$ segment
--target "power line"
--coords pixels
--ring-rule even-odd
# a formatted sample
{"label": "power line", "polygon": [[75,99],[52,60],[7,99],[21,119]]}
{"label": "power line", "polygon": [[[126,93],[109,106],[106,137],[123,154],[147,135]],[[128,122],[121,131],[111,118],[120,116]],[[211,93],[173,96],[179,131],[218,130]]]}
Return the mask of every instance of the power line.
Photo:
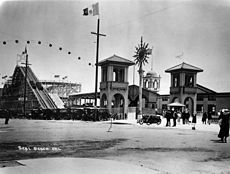
{"label": "power line", "polygon": [[169,9],[171,9],[181,4],[182,3],[177,3],[177,4],[167,7],[157,10],[155,10],[139,17],[140,18],[125,21],[117,24],[107,26],[106,28],[105,26],[106,29],[109,28],[123,25],[137,21],[143,19],[145,17],[154,15],[163,11],[165,11]]}

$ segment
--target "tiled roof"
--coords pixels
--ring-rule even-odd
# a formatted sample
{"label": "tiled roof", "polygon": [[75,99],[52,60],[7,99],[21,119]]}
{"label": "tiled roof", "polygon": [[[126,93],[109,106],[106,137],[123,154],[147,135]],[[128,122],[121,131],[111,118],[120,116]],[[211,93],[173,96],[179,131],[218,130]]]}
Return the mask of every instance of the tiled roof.
{"label": "tiled roof", "polygon": [[114,55],[108,58],[103,60],[98,63],[99,66],[106,64],[112,63],[116,63],[128,65],[131,66],[129,65],[134,65],[135,63],[134,62],[127,59],[121,57],[114,54]]}
{"label": "tiled roof", "polygon": [[164,71],[166,72],[170,72],[178,70],[190,70],[198,72],[203,72],[203,70],[199,68],[188,64],[183,62],[183,63],[180,64],[170,68]]}

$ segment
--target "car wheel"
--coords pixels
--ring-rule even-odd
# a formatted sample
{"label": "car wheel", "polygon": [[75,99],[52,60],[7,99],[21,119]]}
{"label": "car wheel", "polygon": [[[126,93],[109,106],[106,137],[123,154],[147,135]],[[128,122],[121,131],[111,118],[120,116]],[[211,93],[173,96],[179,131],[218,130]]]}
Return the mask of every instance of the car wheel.
{"label": "car wheel", "polygon": [[143,124],[143,120],[142,118],[139,122],[140,126],[141,125]]}

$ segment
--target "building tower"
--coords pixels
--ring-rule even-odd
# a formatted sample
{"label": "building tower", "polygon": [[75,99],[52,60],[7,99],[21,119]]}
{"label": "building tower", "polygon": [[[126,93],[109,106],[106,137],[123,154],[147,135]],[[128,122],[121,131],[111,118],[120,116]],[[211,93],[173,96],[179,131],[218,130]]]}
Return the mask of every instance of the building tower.
{"label": "building tower", "polygon": [[160,90],[160,78],[161,78],[159,74],[159,77],[155,71],[150,71],[148,72],[147,72],[146,76],[143,77],[143,86],[144,88],[152,91],[157,92]]}
{"label": "building tower", "polygon": [[194,113],[196,111],[197,99],[197,73],[199,72],[203,72],[203,70],[194,66],[188,64],[184,62],[180,64],[166,70],[165,71],[166,73],[170,73],[171,75],[170,97],[170,103],[177,102],[181,103],[185,105],[185,107],[189,109],[190,114]]}
{"label": "building tower", "polygon": [[134,63],[134,62],[118,56],[114,55],[110,57],[99,62],[98,65],[101,66],[101,72],[100,93],[100,106],[103,107],[108,108],[109,112],[112,113],[118,113],[118,117],[121,119],[125,119],[125,114],[127,114],[128,110],[128,67],[135,64]]}
{"label": "building tower", "polygon": [[[143,77],[143,88],[146,89],[147,89],[154,92],[159,92],[160,88],[160,77],[161,79],[160,74],[158,77],[158,74],[154,71],[153,70],[154,64],[153,66],[154,60],[153,62],[153,57],[152,50],[153,52],[153,48],[152,46],[151,53],[152,57],[151,64],[151,71],[147,72],[146,76]],[[156,65],[155,66],[156,68]]]}

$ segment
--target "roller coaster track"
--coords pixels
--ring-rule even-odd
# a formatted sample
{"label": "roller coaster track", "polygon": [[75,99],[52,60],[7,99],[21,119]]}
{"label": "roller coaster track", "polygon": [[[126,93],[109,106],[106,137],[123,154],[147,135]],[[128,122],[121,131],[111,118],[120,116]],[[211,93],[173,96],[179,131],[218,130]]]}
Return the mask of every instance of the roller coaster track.
{"label": "roller coaster track", "polygon": [[[38,79],[35,75],[30,67],[28,67],[27,70],[27,84],[29,87],[33,92],[35,96],[40,104],[42,109],[56,109],[57,107],[53,100],[52,99],[49,95],[47,90],[44,88],[42,86]],[[25,72],[26,68],[20,66],[19,68],[25,78]]]}

